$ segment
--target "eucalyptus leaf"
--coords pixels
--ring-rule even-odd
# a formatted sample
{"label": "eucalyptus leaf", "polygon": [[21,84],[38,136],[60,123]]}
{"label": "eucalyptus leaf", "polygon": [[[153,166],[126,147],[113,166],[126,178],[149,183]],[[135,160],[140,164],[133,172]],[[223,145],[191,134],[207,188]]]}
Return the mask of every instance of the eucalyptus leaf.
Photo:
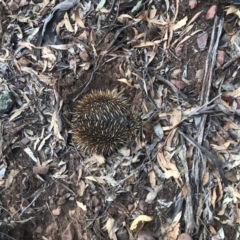
{"label": "eucalyptus leaf", "polygon": [[101,0],[98,5],[96,10],[98,10],[104,7],[104,6],[106,2],[106,0]]}

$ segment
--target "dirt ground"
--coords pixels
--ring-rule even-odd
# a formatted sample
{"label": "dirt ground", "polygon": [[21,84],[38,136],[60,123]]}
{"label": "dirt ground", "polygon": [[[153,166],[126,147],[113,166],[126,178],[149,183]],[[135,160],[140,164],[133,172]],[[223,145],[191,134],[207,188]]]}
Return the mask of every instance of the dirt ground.
{"label": "dirt ground", "polygon": [[[56,48],[58,42],[48,43],[46,39],[37,47],[36,40],[41,26],[59,1],[35,1],[15,0],[0,2],[1,41],[0,58],[0,92],[10,92],[14,98],[14,104],[11,109],[1,114],[0,133],[0,239],[9,240],[13,239],[24,240],[38,239],[51,240],[63,239],[98,240],[104,239],[129,240],[177,239],[181,233],[188,233],[192,239],[240,239],[240,224],[239,148],[240,130],[239,74],[238,57],[226,67],[222,67],[235,57],[231,44],[239,32],[238,17],[233,11],[228,16],[225,8],[229,5],[224,1],[200,1],[191,9],[188,0],[170,1],[142,1],[140,7],[133,11],[138,1],[130,1],[129,5],[121,1],[108,1],[97,11],[99,1],[82,1],[79,5],[69,9],[68,15],[55,22],[58,28],[53,30],[62,47]],[[142,129],[134,143],[107,157],[90,155],[75,147],[71,135],[71,119],[77,100],[93,90],[109,90],[121,91],[129,100],[133,108],[142,115]],[[224,21],[222,32],[213,42],[211,38],[217,16]],[[219,39],[217,54],[214,58],[213,69],[207,70],[212,61],[207,62],[210,47]],[[212,6],[217,6],[213,17],[206,17]],[[230,24],[234,33],[227,34],[227,28]],[[207,40],[198,40],[205,34],[209,35]],[[198,146],[201,128],[205,128]],[[40,51],[41,58],[37,59],[36,49]],[[203,88],[210,92],[208,96],[204,95]],[[222,169],[228,185],[223,182]],[[48,26],[45,36],[51,33]],[[210,86],[204,79],[211,79]],[[207,121],[201,126],[205,115]],[[134,221],[138,216],[139,220],[134,226]],[[194,115],[189,112],[197,110]]]}

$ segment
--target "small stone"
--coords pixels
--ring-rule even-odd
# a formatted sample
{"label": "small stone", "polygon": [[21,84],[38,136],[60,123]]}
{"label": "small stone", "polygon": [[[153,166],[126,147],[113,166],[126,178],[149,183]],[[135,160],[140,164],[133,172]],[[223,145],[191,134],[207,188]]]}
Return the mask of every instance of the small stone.
{"label": "small stone", "polygon": [[0,114],[6,113],[12,108],[15,103],[15,100],[13,96],[10,92],[0,92]]}
{"label": "small stone", "polygon": [[197,0],[189,0],[189,5],[190,9],[192,9],[196,8],[197,4]]}
{"label": "small stone", "polygon": [[217,5],[214,5],[212,6],[211,7],[207,12],[206,17],[207,20],[210,20],[214,18],[217,12],[217,8],[218,9]]}

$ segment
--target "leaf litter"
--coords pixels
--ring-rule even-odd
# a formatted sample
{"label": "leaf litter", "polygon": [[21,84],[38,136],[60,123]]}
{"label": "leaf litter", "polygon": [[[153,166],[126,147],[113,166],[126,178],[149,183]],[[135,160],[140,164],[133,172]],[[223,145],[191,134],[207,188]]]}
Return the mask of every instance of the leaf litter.
{"label": "leaf litter", "polygon": [[[79,1],[75,0],[55,1],[14,1],[1,2],[0,92],[10,93],[14,100],[11,108],[1,114],[0,131],[0,152],[1,224],[0,239],[131,239],[238,239],[240,234],[238,226],[240,217],[239,203],[240,195],[239,183],[240,173],[239,143],[240,135],[239,115],[240,101],[237,61],[239,57],[239,7],[223,3],[216,5],[216,1],[129,1]],[[88,92],[102,89],[123,92],[131,101],[131,105],[141,113],[142,129],[134,145],[127,146],[110,156],[89,155],[75,148],[71,135],[71,119],[76,100]]]}

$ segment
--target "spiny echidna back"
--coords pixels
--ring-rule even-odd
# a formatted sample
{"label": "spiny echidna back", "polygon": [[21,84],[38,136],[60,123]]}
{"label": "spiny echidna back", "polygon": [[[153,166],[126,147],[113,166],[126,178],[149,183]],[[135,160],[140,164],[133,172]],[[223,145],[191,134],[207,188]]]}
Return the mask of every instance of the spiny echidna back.
{"label": "spiny echidna back", "polygon": [[114,92],[106,91],[97,91],[86,95],[77,103],[73,115],[72,125],[73,139],[77,147],[87,152],[108,155],[122,147],[131,140],[135,135],[140,126],[140,119],[138,114],[132,110],[131,106],[126,98]]}

